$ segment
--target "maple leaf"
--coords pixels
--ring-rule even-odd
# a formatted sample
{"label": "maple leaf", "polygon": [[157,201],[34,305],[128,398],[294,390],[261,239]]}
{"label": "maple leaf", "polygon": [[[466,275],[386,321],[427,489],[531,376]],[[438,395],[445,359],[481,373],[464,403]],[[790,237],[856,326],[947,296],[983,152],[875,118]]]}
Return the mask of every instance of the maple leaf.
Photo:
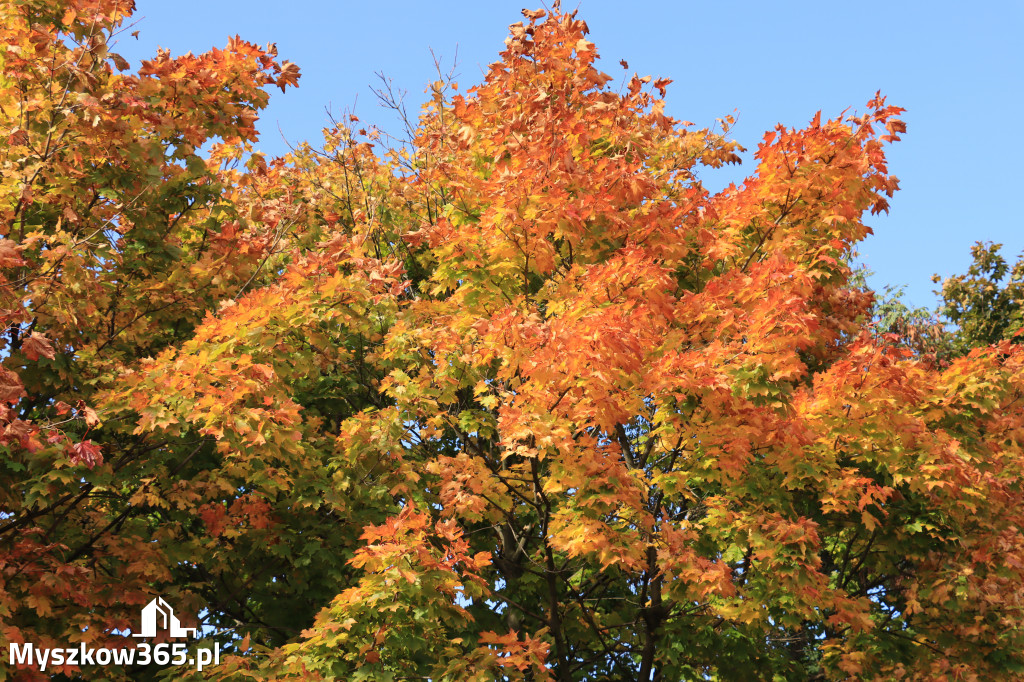
{"label": "maple leaf", "polygon": [[21,256],[21,249],[9,239],[3,238],[0,242],[0,267],[18,267],[26,264],[26,262]]}
{"label": "maple leaf", "polygon": [[22,341],[22,350],[29,359],[35,361],[41,356],[45,357],[51,360],[55,359],[56,355],[51,343],[46,337],[37,332],[33,332]]}
{"label": "maple leaf", "polygon": [[283,93],[288,85],[297,86],[300,75],[299,67],[295,64],[288,61],[284,61],[281,66],[281,71],[275,83],[280,87]]}
{"label": "maple leaf", "polygon": [[17,402],[20,398],[26,395],[23,385],[17,374],[3,367],[0,367],[0,401],[13,403]]}
{"label": "maple leaf", "polygon": [[100,464],[103,460],[101,448],[90,440],[74,443],[71,447],[70,461],[76,465],[83,465],[89,468],[92,468]]}
{"label": "maple leaf", "polygon": [[98,415],[94,409],[83,404],[79,407],[82,411],[87,426],[92,427],[98,425],[100,422]]}
{"label": "maple leaf", "polygon": [[126,71],[130,69],[130,65],[127,60],[120,55],[115,53],[111,53],[107,56],[114,62],[116,68],[120,71]]}

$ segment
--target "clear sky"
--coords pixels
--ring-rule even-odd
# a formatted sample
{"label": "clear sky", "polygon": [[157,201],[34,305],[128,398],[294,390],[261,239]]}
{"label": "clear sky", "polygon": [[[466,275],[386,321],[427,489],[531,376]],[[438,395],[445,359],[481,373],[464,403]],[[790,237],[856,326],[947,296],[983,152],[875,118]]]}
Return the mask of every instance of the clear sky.
{"label": "clear sky", "polygon": [[[627,59],[631,72],[671,78],[666,113],[704,126],[735,110],[739,122],[732,136],[749,149],[740,171],[705,171],[702,175],[709,187],[721,187],[752,171],[751,155],[764,132],[778,123],[801,127],[819,110],[832,117],[849,107],[862,109],[877,89],[907,110],[908,135],[889,150],[890,170],[902,180],[889,215],[870,219],[876,233],[860,246],[861,259],[876,273],[871,283],[905,285],[910,303],[933,305],[931,275],[963,273],[969,262],[969,245],[980,239],[1004,243],[1004,255],[1015,259],[1024,249],[1024,221],[1018,212],[1024,193],[1024,2],[1017,0],[963,2],[894,0],[880,3],[733,0],[631,1],[582,0],[579,16],[587,21],[606,71],[617,78],[622,72],[618,60]],[[370,89],[381,71],[407,92],[411,111],[415,113],[434,71],[431,48],[450,66],[457,50],[460,89],[480,82],[484,67],[497,59],[509,24],[522,20],[520,8],[541,8],[540,0],[410,1],[351,2],[338,0],[137,0],[138,40],[124,33],[116,50],[135,64],[164,46],[176,54],[223,46],[235,33],[255,43],[276,43],[281,57],[301,66],[300,87],[285,94],[276,89],[260,123],[262,151],[275,155],[288,151],[285,141],[318,140],[327,121],[325,106],[338,113],[354,107],[363,122],[398,132],[397,120],[378,106]]]}

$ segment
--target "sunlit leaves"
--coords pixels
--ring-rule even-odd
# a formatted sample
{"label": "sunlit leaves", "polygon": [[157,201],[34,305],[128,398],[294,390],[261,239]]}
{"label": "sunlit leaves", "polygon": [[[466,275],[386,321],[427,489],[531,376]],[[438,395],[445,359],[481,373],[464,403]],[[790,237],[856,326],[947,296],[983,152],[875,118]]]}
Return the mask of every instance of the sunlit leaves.
{"label": "sunlit leaves", "polygon": [[[1014,285],[995,291],[1007,268],[991,249],[978,249],[977,272],[946,287],[972,321],[988,300],[1012,317],[970,332],[974,349],[945,364],[871,325],[872,298],[848,266],[853,250],[899,186],[886,165],[885,147],[906,131],[899,110],[877,94],[863,111],[767,132],[745,181],[711,195],[697,174],[741,159],[726,116],[715,132],[665,115],[668,78],[605,75],[585,23],[569,11],[526,11],[481,84],[464,92],[444,73],[428,88],[429,103],[400,143],[349,118],[281,160],[254,152],[256,116],[273,86],[294,86],[299,68],[239,38],[202,56],[158,54],[134,74],[105,45],[125,11],[113,3],[75,1],[43,16],[38,2],[5,9],[7,50],[1,104],[10,125],[0,140],[4,359],[0,372],[4,586],[0,604],[6,641],[111,638],[157,592],[219,631],[225,658],[211,678],[388,680],[777,679],[1008,679],[1021,668],[1024,565],[1020,490],[1024,356],[1012,342]],[[42,45],[67,57],[60,69],[30,58]]]}

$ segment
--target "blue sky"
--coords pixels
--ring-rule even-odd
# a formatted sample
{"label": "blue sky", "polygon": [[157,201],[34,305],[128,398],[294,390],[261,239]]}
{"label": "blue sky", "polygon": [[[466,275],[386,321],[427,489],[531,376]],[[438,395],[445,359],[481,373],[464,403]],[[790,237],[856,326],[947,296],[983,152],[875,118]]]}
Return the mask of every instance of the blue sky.
{"label": "blue sky", "polygon": [[[731,112],[739,117],[732,136],[748,148],[742,169],[703,173],[707,185],[718,188],[752,171],[751,156],[764,132],[778,123],[801,127],[819,110],[831,117],[849,107],[862,109],[877,89],[907,111],[908,135],[889,151],[890,169],[902,182],[889,214],[869,221],[876,233],[860,246],[861,259],[876,273],[871,283],[905,285],[910,303],[933,305],[931,274],[952,275],[967,269],[970,244],[980,239],[1004,243],[1004,254],[1015,259],[1024,249],[1024,221],[1018,213],[1024,178],[1024,2],[895,2],[891,3],[654,1],[619,2],[585,0],[578,5],[609,74],[620,76],[619,59],[627,59],[631,71],[674,79],[667,96],[667,113],[703,126]],[[277,89],[260,122],[262,151],[275,155],[288,151],[285,141],[318,140],[327,121],[325,106],[338,113],[352,107],[364,122],[398,132],[398,121],[378,106],[370,89],[381,71],[407,92],[414,113],[434,72],[431,47],[449,67],[457,50],[460,88],[480,82],[485,66],[496,60],[510,23],[522,20],[519,9],[543,6],[530,0],[394,1],[137,0],[138,40],[123,34],[117,50],[136,65],[160,46],[177,53],[223,47],[233,34],[260,44],[276,42],[280,55],[302,67],[300,87],[283,95]]]}

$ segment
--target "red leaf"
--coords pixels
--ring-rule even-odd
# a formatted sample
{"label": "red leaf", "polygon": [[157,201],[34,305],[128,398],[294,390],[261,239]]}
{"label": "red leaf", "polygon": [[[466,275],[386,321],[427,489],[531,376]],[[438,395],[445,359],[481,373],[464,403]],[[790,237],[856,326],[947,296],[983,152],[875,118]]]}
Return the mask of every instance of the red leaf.
{"label": "red leaf", "polygon": [[27,357],[33,361],[37,361],[41,355],[51,360],[55,358],[55,352],[49,340],[39,333],[33,332],[30,336],[23,341],[22,349]]}
{"label": "red leaf", "polygon": [[103,462],[101,448],[90,440],[77,443],[72,446],[71,462],[76,465],[83,465],[92,468]]}
{"label": "red leaf", "polygon": [[27,264],[21,257],[20,252],[20,247],[16,245],[9,239],[0,240],[0,267],[15,267]]}
{"label": "red leaf", "polygon": [[24,388],[17,374],[0,366],[0,402],[6,402],[15,403],[22,397],[26,395]]}

